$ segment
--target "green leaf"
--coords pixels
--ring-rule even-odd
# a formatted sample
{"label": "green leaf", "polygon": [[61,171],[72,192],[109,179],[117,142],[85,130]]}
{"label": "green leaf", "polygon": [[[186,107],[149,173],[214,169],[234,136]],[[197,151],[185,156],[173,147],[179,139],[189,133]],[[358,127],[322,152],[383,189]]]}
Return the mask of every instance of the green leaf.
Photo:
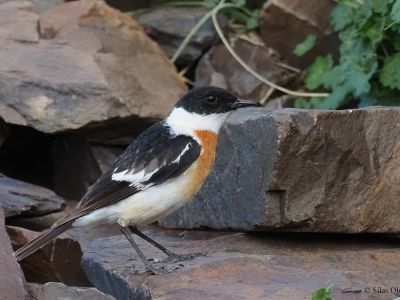
{"label": "green leaf", "polygon": [[257,28],[259,24],[259,19],[253,18],[248,18],[246,21],[246,28],[247,30],[251,30]]}
{"label": "green leaf", "polygon": [[232,0],[233,3],[237,5],[242,7],[246,6],[246,0]]}
{"label": "green leaf", "polygon": [[377,18],[372,18],[367,22],[364,25],[362,29],[363,35],[367,37],[372,43],[373,47],[377,47],[375,46],[383,39],[385,31],[384,32],[385,22],[385,18],[381,17],[375,17]]}
{"label": "green leaf", "polygon": [[353,13],[353,9],[349,6],[342,4],[338,4],[334,9],[331,14],[331,23],[334,29],[337,31],[343,30],[347,25],[351,24],[352,20]]}
{"label": "green leaf", "polygon": [[314,63],[309,67],[309,71],[307,77],[305,81],[306,83],[306,87],[311,90],[313,90],[317,88],[322,85],[321,79],[324,74],[332,68],[333,64],[333,59],[331,55],[330,54],[324,57],[320,56],[319,56],[315,59]]}
{"label": "green leaf", "polygon": [[375,105],[375,99],[369,94],[362,94],[360,97],[360,101],[358,106],[361,108]]}
{"label": "green leaf", "polygon": [[395,1],[395,2],[392,7],[390,14],[390,17],[393,22],[400,22],[400,1]]}
{"label": "green leaf", "polygon": [[400,90],[400,53],[398,53],[385,59],[383,67],[379,74],[379,77],[380,81],[384,87],[387,87],[392,89],[396,89]]}
{"label": "green leaf", "polygon": [[348,96],[351,92],[351,87],[349,87],[346,83],[345,85],[339,86],[334,89],[329,96],[325,98],[325,99],[321,104],[319,108],[324,109],[336,109],[345,104],[348,102]]}
{"label": "green leaf", "polygon": [[311,34],[307,36],[305,40],[296,46],[293,52],[294,54],[298,56],[302,56],[312,49],[315,45],[316,40],[316,36],[312,34]]}
{"label": "green leaf", "polygon": [[296,108],[303,109],[308,109],[312,108],[310,102],[303,98],[297,98],[294,103],[294,107]]}
{"label": "green leaf", "polygon": [[330,286],[322,288],[321,288],[313,292],[312,296],[312,300],[332,300],[332,287]]}

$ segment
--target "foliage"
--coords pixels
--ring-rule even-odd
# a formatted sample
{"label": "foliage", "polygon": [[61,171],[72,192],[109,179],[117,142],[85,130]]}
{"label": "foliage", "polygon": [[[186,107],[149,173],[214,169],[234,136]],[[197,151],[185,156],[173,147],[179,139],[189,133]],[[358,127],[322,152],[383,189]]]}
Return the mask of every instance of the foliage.
{"label": "foliage", "polygon": [[[260,14],[260,10],[261,6],[264,1],[234,0],[229,0],[224,3],[229,5],[225,11],[231,19],[240,24],[244,26],[245,30],[251,30],[256,28],[259,26]],[[215,8],[220,4],[220,0],[186,1],[165,1],[164,4],[173,6],[184,7],[202,7],[206,8],[210,11]]]}
{"label": "foliage", "polygon": [[379,1],[371,0],[340,0],[333,11],[331,17],[332,26],[338,33],[341,42],[340,49],[340,59],[337,65],[334,65],[332,56],[318,57],[309,68],[306,83],[307,89],[314,90],[322,87],[331,92],[329,96],[322,100],[312,99],[308,101],[299,98],[295,103],[296,107],[307,108],[336,109],[353,103],[361,107],[373,105],[400,105],[400,1],[392,0]]}
{"label": "foliage", "polygon": [[[248,30],[254,29],[258,27],[260,16],[260,9],[251,9],[255,4],[251,5],[245,0],[232,0],[228,1],[222,0],[204,0],[202,1],[168,1],[163,4],[183,7],[187,6],[194,7],[204,7],[208,9],[208,11],[197,23],[191,30],[182,42],[171,59],[174,63],[196,32],[200,29],[203,24],[211,18],[214,13],[223,10],[234,20],[244,25],[245,31]],[[254,3],[257,4],[258,0]]]}
{"label": "foliage", "polygon": [[317,290],[313,292],[311,300],[332,300],[332,285],[328,285],[328,286],[318,289]]}
{"label": "foliage", "polygon": [[297,45],[293,52],[294,54],[298,56],[302,56],[314,47],[316,40],[316,36],[314,35],[308,35],[306,39],[301,43]]}

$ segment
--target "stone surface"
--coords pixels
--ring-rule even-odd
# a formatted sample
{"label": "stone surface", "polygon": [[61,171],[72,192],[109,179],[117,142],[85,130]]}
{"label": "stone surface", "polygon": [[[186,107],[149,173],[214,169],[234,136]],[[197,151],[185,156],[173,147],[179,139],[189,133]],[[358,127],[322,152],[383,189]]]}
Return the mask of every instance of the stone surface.
{"label": "stone surface", "polygon": [[[69,285],[86,286],[90,285],[80,265],[82,253],[79,242],[63,234],[48,244],[20,262],[22,268],[27,281],[41,283],[52,282],[62,282]],[[15,250],[19,248],[39,235],[40,233],[17,227],[7,226],[7,230]]]}
{"label": "stone surface", "polygon": [[215,167],[197,197],[190,203],[174,214],[161,221],[162,225],[172,228],[202,228],[246,230],[271,230],[276,229],[298,231],[336,232],[354,233],[363,232],[377,232],[400,233],[399,213],[396,208],[400,206],[400,108],[372,108],[360,110],[322,111],[287,109],[269,111],[269,109],[243,109],[231,115],[227,120],[220,135]]}
{"label": "stone surface", "polygon": [[[273,48],[280,53],[285,61],[292,65],[300,68],[304,68],[310,65],[313,61],[316,55],[332,53],[337,57],[339,44],[338,40],[329,23],[330,12],[334,6],[334,2],[329,0],[311,0],[307,1],[297,0],[271,0],[267,1],[262,11],[262,16],[260,30],[261,36],[266,45]],[[309,34],[314,34],[317,38],[315,46],[311,51],[303,56],[299,57],[293,54],[293,51],[298,44],[304,41]]]}
{"label": "stone surface", "polygon": [[[157,9],[152,9],[136,16],[139,23],[143,26],[145,30],[164,50],[171,58],[179,46],[191,30],[207,11],[205,8],[177,7],[162,7]],[[204,50],[219,41],[219,38],[210,19],[200,29],[193,37],[190,43],[183,51],[177,62],[180,65],[185,66],[199,58]],[[221,26],[224,27],[226,23],[226,18],[221,15],[220,20]]]}
{"label": "stone surface", "polygon": [[[265,97],[269,90],[269,87],[256,78],[247,71],[233,58],[224,45],[220,44],[211,48],[200,60],[196,69],[196,85],[202,86],[211,84],[226,88],[232,91],[240,97],[249,99],[260,100]],[[238,39],[234,45],[234,49],[242,59],[261,75],[275,83],[282,85],[286,85],[293,77],[294,73],[288,71],[283,69],[277,65],[280,61],[279,55],[271,49],[262,46],[258,46],[246,41]],[[218,79],[221,83],[217,83]]]}
{"label": "stone surface", "polygon": [[[143,266],[126,239],[121,236],[97,240],[85,252],[82,265],[95,287],[120,299],[172,299],[176,300],[193,299],[214,299],[218,300],[249,299],[310,299],[313,291],[324,286],[329,282],[334,285],[333,299],[344,300],[383,299],[392,300],[396,296],[391,292],[379,295],[363,292],[367,288],[379,287],[386,288],[397,287],[400,274],[398,266],[398,252],[399,240],[388,240],[384,238],[340,236],[306,235],[297,234],[261,235],[232,234],[209,239],[193,239],[167,237],[151,234],[162,244],[177,253],[189,253],[207,251],[207,256],[199,256],[195,260],[178,263],[153,262],[156,267],[164,266],[170,270],[170,274],[152,275],[144,271]],[[159,251],[138,239],[140,246],[149,258],[164,258]]]}
{"label": "stone surface", "polygon": [[91,150],[89,143],[84,139],[74,136],[69,136],[54,140],[52,148],[52,154],[54,178],[54,188],[55,192],[66,199],[71,200],[79,201],[87,190],[102,174],[101,170]]}
{"label": "stone surface", "polygon": [[[33,5],[33,10],[39,13],[40,13],[44,12],[53,7],[60,4],[64,3],[64,0],[30,0],[29,3],[30,1]],[[14,5],[12,4],[19,1],[17,0],[0,0],[0,4],[5,3],[12,3],[11,5]]]}
{"label": "stone surface", "polygon": [[[129,139],[151,123],[164,117],[175,103],[187,89],[178,76],[175,69],[158,45],[149,39],[137,23],[130,17],[101,3],[86,3],[74,1],[56,7],[42,14],[38,23],[36,15],[28,10],[26,3],[15,4],[11,10],[8,3],[0,5],[0,15],[5,14],[17,24],[24,28],[22,39],[20,30],[7,23],[0,23],[0,32],[5,32],[5,36],[0,37],[0,116],[8,123],[29,126],[46,133],[64,132],[68,130],[81,129],[99,139],[110,143],[128,134]],[[20,16],[21,11],[31,17]]]}
{"label": "stone surface", "polygon": [[53,192],[47,189],[24,182],[6,177],[0,173],[0,205],[3,206],[6,217],[24,216],[37,216],[46,214],[52,212],[62,210],[65,205],[65,201]]}
{"label": "stone surface", "polygon": [[28,295],[27,299],[30,300],[46,299],[63,300],[71,299],[76,300],[111,300],[116,298],[105,294],[94,288],[85,288],[79,287],[67,286],[61,283],[50,282],[43,285],[39,284],[32,283],[28,283],[26,286]]}
{"label": "stone surface", "polygon": [[20,267],[16,260],[12,257],[13,251],[11,245],[10,240],[6,232],[4,222],[4,214],[0,204],[0,299],[10,299],[21,300],[25,299],[25,287],[24,289],[25,280]]}

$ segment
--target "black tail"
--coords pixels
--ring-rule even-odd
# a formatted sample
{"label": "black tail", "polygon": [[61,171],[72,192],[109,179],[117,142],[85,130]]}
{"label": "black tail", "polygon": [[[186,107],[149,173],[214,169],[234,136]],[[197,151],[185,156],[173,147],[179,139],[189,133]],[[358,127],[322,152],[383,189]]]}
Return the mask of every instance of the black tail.
{"label": "black tail", "polygon": [[30,255],[42,247],[50,242],[59,235],[68,229],[71,225],[74,220],[69,220],[69,221],[62,223],[51,228],[44,232],[37,238],[29,242],[20,248],[14,253],[14,256],[18,262],[19,261]]}

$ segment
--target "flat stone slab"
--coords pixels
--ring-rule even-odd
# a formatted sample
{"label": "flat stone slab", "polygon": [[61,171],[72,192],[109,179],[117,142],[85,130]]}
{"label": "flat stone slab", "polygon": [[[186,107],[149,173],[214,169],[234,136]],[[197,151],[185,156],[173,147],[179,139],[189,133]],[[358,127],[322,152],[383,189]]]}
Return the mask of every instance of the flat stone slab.
{"label": "flat stone slab", "polygon": [[0,299],[21,300],[25,299],[25,279],[19,264],[17,262],[13,256],[13,251],[10,240],[8,236],[6,231],[4,222],[5,220],[3,211],[0,204]]}
{"label": "flat stone slab", "polygon": [[6,177],[0,173],[0,206],[2,206],[6,217],[25,216],[38,216],[61,210],[65,207],[66,203],[62,198],[58,196],[52,191],[45,188],[34,185],[21,181]]}
{"label": "flat stone slab", "polygon": [[29,300],[46,299],[55,299],[66,300],[70,299],[79,300],[112,300],[116,298],[105,294],[101,292],[94,288],[86,288],[70,286],[65,285],[61,283],[50,282],[43,285],[39,284],[31,283],[26,284],[28,296],[27,299]]}
{"label": "flat stone slab", "polygon": [[272,110],[251,108],[233,113],[227,120],[220,135],[215,166],[202,189],[192,202],[159,223],[164,227],[195,229],[203,228],[240,230],[244,231],[273,230],[356,233],[363,232],[377,232],[400,233],[399,209],[400,203],[400,108],[373,108],[358,110],[326,111],[287,109]]}
{"label": "flat stone slab", "polygon": [[[191,234],[191,239],[166,236],[155,236],[153,231],[152,236],[175,253],[183,254],[206,251],[207,255],[198,257],[193,260],[178,263],[152,262],[157,268],[164,267],[171,273],[160,275],[151,275],[145,271],[142,263],[126,239],[120,235],[94,241],[84,254],[82,265],[89,279],[96,288],[119,299],[172,299],[177,300],[224,299],[310,299],[312,292],[330,283],[334,285],[333,290],[333,299],[395,299],[394,289],[399,286],[400,270],[398,266],[398,248],[400,240],[389,240],[381,238],[368,237],[331,236],[304,234],[232,234],[206,239],[207,233]],[[164,258],[163,254],[136,237],[147,258]],[[385,294],[378,292],[378,288],[393,290]]]}

